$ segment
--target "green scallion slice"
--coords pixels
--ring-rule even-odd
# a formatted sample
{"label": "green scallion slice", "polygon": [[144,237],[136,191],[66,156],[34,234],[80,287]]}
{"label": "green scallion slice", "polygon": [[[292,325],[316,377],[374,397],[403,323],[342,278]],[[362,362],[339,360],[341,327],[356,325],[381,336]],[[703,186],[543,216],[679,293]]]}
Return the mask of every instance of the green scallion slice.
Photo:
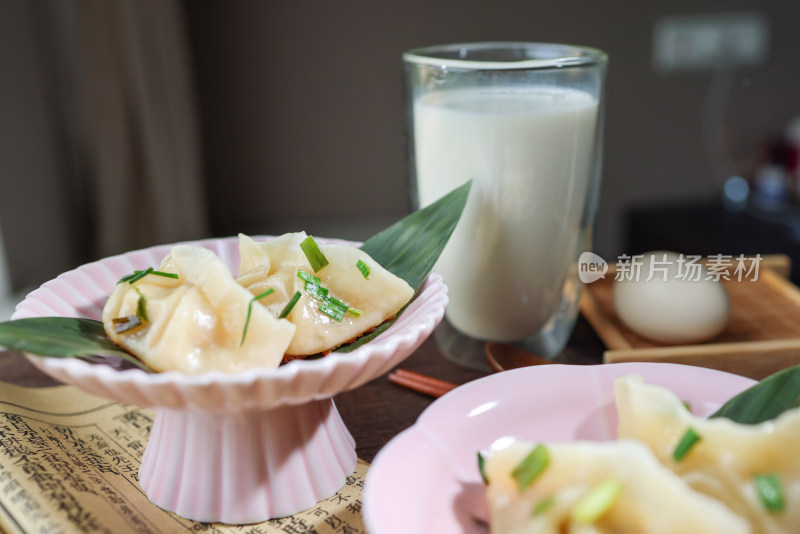
{"label": "green scallion slice", "polygon": [[370,269],[368,265],[361,260],[359,259],[356,264],[357,269],[359,270],[364,278],[365,279],[369,279]]}
{"label": "green scallion slice", "polygon": [[175,279],[179,279],[179,275],[176,273],[171,273],[155,270],[151,267],[146,268],[148,269],[142,270],[136,270],[131,274],[125,276],[118,281],[118,283],[129,282],[127,283],[133,284],[143,278],[149,274]]}
{"label": "green scallion slice", "polygon": [[140,293],[139,299],[137,303],[137,311],[136,315],[140,317],[144,321],[148,321],[149,319],[147,314],[146,305],[147,300],[145,296]]}
{"label": "green scallion slice", "polygon": [[118,283],[127,282],[133,284],[139,280],[145,277],[153,268],[149,268],[146,270],[139,270],[135,271],[132,274],[122,278]]}
{"label": "green scallion slice", "polygon": [[329,297],[329,290],[323,286],[316,284],[306,283],[305,290],[313,297],[321,301],[326,301]]}
{"label": "green scallion slice", "polygon": [[303,280],[308,283],[319,285],[321,283],[321,279],[307,272],[302,270],[298,270],[297,276]]}
{"label": "green scallion slice", "polygon": [[487,484],[489,483],[487,475],[485,469],[485,458],[483,454],[479,451],[477,454],[477,460],[479,472],[484,483]]}
{"label": "green scallion slice", "polygon": [[300,299],[301,295],[300,291],[296,291],[291,298],[287,304],[281,312],[278,318],[286,318]]}
{"label": "green scallion slice", "polygon": [[141,291],[138,287],[134,287],[134,289],[139,296],[137,303],[137,308],[136,315],[144,321],[148,321],[149,320],[146,307],[147,302],[147,298]]}
{"label": "green scallion slice", "polygon": [[297,276],[305,281],[304,289],[313,297],[319,300],[324,300],[328,298],[329,290],[321,285],[321,279],[303,270],[298,270]]}
{"label": "green scallion slice", "polygon": [[754,479],[754,484],[760,500],[765,509],[771,512],[782,512],[785,508],[785,500],[779,477],[774,474],[757,475]]}
{"label": "green scallion slice", "polygon": [[252,308],[253,303],[269,295],[275,291],[272,287],[262,293],[252,298],[249,302],[244,326],[243,331],[240,342],[240,346],[242,346],[244,342],[247,332],[249,324],[251,318]]}
{"label": "green scallion slice", "polygon": [[551,495],[540,500],[534,507],[532,514],[533,516],[537,516],[542,514],[554,506],[555,502],[555,498]]}
{"label": "green scallion slice", "polygon": [[338,322],[341,322],[348,313],[354,317],[360,316],[363,312],[330,295],[329,289],[322,286],[320,278],[313,275],[302,270],[298,270],[297,276],[305,281],[304,290],[313,298],[319,301],[318,311],[328,316]]}
{"label": "green scallion slice", "polygon": [[115,332],[119,334],[125,333],[137,328],[143,324],[142,318],[137,315],[128,315],[130,316],[116,318],[112,319],[112,324]]}
{"label": "green scallion slice", "polygon": [[317,272],[328,265],[328,261],[314,240],[312,236],[309,236],[301,242],[300,246],[309,262],[314,272]]}
{"label": "green scallion slice", "polygon": [[538,444],[522,461],[512,472],[512,476],[516,481],[518,488],[521,493],[530,486],[533,482],[544,470],[549,464],[550,458],[548,449],[543,444]]}
{"label": "green scallion slice", "polygon": [[616,479],[607,479],[599,484],[590,491],[577,502],[571,512],[571,517],[576,523],[587,524],[594,523],[616,503],[622,492],[623,487],[621,482]]}
{"label": "green scallion slice", "polygon": [[673,454],[673,459],[677,462],[681,461],[697,442],[701,441],[701,437],[694,429],[690,427],[686,431],[676,448]]}
{"label": "green scallion slice", "polygon": [[349,306],[341,301],[333,297],[329,297],[320,301],[318,309],[320,312],[332,318],[338,322],[342,321],[349,308]]}

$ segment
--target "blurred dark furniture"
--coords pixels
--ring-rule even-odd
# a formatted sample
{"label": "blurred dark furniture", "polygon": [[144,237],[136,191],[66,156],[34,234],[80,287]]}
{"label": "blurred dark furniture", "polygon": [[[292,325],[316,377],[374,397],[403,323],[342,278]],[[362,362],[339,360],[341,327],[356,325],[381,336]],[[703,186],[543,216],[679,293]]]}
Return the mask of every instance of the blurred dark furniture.
{"label": "blurred dark furniture", "polygon": [[708,201],[690,204],[657,205],[640,207],[630,210],[626,218],[627,243],[623,253],[631,255],[654,250],[668,250],[689,255],[723,255],[785,254],[791,259],[792,265],[790,278],[796,284],[800,284],[800,206],[788,205],[782,210],[770,211],[751,209],[735,212],[725,208],[721,203]]}

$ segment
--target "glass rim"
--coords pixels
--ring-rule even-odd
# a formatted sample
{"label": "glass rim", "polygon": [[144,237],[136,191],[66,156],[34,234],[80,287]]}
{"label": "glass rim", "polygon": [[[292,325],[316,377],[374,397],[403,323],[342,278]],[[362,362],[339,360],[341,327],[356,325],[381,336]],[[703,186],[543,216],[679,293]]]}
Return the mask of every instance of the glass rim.
{"label": "glass rim", "polygon": [[[505,70],[559,68],[602,64],[607,62],[607,53],[595,47],[547,42],[497,41],[473,42],[443,44],[414,48],[402,53],[403,62],[449,68]],[[547,50],[551,52],[545,57],[536,57],[503,61],[493,61],[440,57],[444,54],[465,50],[479,51],[492,49],[503,50]],[[560,53],[553,54],[554,50]]]}

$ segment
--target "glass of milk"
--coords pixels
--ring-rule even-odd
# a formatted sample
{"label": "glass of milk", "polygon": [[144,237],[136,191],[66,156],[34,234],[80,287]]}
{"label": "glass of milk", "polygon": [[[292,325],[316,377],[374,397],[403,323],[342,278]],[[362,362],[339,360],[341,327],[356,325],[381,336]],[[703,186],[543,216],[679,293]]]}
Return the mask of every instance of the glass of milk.
{"label": "glass of milk", "polygon": [[601,165],[603,89],[607,58],[602,51],[585,47],[540,43],[495,42],[442,45],[411,50],[403,55],[406,77],[412,200],[416,208],[426,206],[468,180],[474,181],[464,214],[435,268],[448,284],[450,299],[445,322],[435,333],[439,345],[449,358],[470,367],[485,367],[484,345],[488,341],[514,343],[545,357],[554,358],[563,350],[577,317],[581,287],[577,267],[580,254],[591,249],[591,235],[597,207]]}

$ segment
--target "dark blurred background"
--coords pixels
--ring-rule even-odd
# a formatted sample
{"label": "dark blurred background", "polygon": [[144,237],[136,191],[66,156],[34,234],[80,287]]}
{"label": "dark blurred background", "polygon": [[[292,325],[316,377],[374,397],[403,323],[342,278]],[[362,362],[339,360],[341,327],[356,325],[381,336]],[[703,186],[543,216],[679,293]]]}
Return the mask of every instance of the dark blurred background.
{"label": "dark blurred background", "polygon": [[[656,214],[655,232],[692,236],[708,221],[675,215],[669,206],[711,206],[712,218],[742,211],[791,231],[796,185],[792,147],[786,132],[800,108],[800,2],[712,0],[659,2],[529,1],[370,2],[366,1],[270,2],[74,0],[0,0],[0,219],[4,256],[0,271],[0,290],[23,291],[85,261],[148,245],[234,233],[271,234],[303,229],[316,235],[363,239],[409,212],[401,53],[408,48],[447,42],[509,40],[561,42],[599,47],[609,53],[602,197],[595,239],[597,254],[612,259],[633,247],[631,225],[645,226],[630,214]],[[739,175],[751,194],[745,200],[729,178]],[[726,182],[730,185],[728,209],[716,215]],[[776,247],[794,247],[792,231]],[[766,200],[757,206],[755,192]]]}

